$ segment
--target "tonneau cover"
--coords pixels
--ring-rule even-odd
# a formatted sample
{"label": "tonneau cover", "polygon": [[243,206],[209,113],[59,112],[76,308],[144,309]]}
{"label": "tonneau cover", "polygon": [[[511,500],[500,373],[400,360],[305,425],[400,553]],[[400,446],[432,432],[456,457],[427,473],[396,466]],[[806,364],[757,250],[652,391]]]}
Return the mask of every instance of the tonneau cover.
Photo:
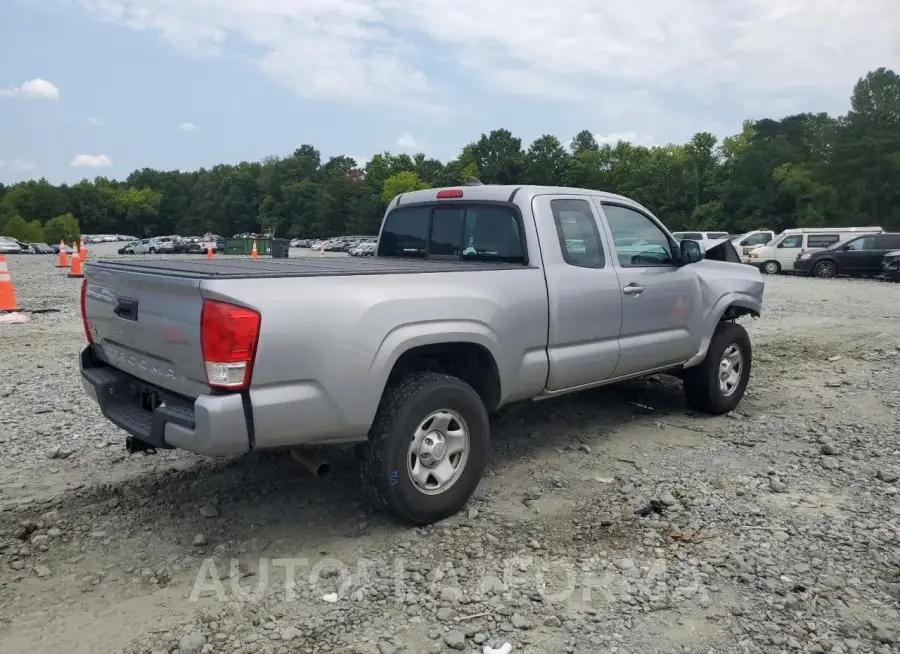
{"label": "tonneau cover", "polygon": [[110,271],[118,269],[128,272],[196,279],[226,279],[338,276],[461,272],[521,269],[525,267],[520,264],[463,261],[392,258],[357,258],[349,257],[307,257],[283,259],[262,258],[254,260],[246,258],[186,259],[164,259],[129,261],[117,259],[102,259],[89,261],[86,265]]}

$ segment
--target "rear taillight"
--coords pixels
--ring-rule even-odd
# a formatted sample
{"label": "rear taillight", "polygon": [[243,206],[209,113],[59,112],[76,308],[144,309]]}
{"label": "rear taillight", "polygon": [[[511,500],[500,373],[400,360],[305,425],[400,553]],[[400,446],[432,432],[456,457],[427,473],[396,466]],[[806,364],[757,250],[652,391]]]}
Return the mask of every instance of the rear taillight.
{"label": "rear taillight", "polygon": [[246,389],[250,383],[260,327],[261,318],[259,313],[250,309],[218,301],[204,300],[201,313],[201,345],[208,383],[211,388],[236,391]]}
{"label": "rear taillight", "polygon": [[87,280],[83,279],[81,284],[80,301],[80,307],[82,318],[83,326],[88,344],[94,344],[90,330],[86,312],[86,302]]}

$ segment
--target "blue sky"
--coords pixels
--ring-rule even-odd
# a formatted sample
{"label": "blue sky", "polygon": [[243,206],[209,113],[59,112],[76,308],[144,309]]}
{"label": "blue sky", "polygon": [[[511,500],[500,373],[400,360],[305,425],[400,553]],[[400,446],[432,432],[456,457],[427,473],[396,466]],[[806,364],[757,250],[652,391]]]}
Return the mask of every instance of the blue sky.
{"label": "blue sky", "polygon": [[528,143],[541,134],[552,133],[564,141],[586,128],[603,140],[627,139],[651,145],[685,141],[695,132],[708,129],[721,137],[739,131],[741,120],[804,111],[844,112],[855,79],[880,66],[900,68],[900,4],[895,0],[857,0],[852,4],[818,0],[630,0],[629,4],[584,0],[225,0],[0,0],[0,183],[42,176],[56,183],[100,174],[120,179],[136,168],[189,169],[287,154],[303,143],[314,144],[326,157],[344,153],[364,160],[377,151],[420,151],[447,160],[485,131],[504,126]]}

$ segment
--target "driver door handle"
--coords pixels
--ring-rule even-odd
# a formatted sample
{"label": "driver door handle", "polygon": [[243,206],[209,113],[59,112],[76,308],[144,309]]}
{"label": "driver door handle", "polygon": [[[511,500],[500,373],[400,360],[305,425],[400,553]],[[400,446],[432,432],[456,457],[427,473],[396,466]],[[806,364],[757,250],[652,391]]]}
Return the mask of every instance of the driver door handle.
{"label": "driver door handle", "polygon": [[622,289],[623,294],[630,296],[638,296],[642,294],[646,289],[642,286],[635,283],[631,283]]}

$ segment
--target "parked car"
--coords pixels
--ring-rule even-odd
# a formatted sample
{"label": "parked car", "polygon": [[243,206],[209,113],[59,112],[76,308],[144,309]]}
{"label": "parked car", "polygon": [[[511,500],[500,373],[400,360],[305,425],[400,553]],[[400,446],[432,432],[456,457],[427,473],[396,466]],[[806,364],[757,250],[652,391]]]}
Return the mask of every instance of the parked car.
{"label": "parked car", "polygon": [[352,256],[374,256],[376,245],[374,242],[364,242],[352,247],[348,252]]}
{"label": "parked car", "polygon": [[815,228],[802,228],[785,230],[770,243],[754,248],[747,256],[747,263],[759,268],[765,273],[795,272],[795,263],[801,255],[812,250],[827,248],[854,235],[884,232],[882,227],[875,227]]}
{"label": "parked car", "polygon": [[126,254],[143,254],[174,253],[177,237],[167,236],[139,240],[129,248],[132,251],[128,251],[129,247],[123,248]]}
{"label": "parked car", "polygon": [[759,270],[740,264],[733,247],[703,250],[695,240],[676,241],[651,211],[625,197],[593,190],[488,185],[408,192],[390,201],[383,221],[375,260],[302,258],[277,259],[254,271],[241,261],[90,260],[85,268],[81,305],[87,342],[80,358],[82,384],[107,419],[127,432],[128,451],[175,447],[214,457],[260,450],[291,447],[298,458],[314,462],[313,445],[356,442],[362,485],[372,500],[404,521],[424,525],[453,515],[468,501],[480,480],[489,453],[489,412],[516,401],[548,398],[664,371],[682,379],[688,405],[717,416],[734,410],[745,393],[753,358],[749,336],[736,318],[761,312],[764,286]]}
{"label": "parked car", "polygon": [[772,241],[777,235],[774,231],[766,229],[757,229],[742,234],[729,237],[744,263],[749,263],[749,253],[754,249],[759,246],[765,245]]}
{"label": "parked car", "polygon": [[881,273],[885,278],[893,280],[900,280],[900,249],[887,252],[882,259],[882,266]]}
{"label": "parked car", "polygon": [[729,238],[728,232],[723,232],[677,232],[673,233],[673,237],[678,241],[687,239],[697,241],[703,246],[704,250],[709,247],[713,247],[720,242]]}
{"label": "parked car", "polygon": [[191,237],[189,238],[175,238],[172,246],[171,253],[176,254],[206,254],[206,249],[202,247],[199,237]]}
{"label": "parked car", "polygon": [[804,253],[798,256],[794,266],[797,272],[821,278],[833,278],[841,274],[854,276],[865,275],[877,275],[882,273],[884,256],[889,252],[900,248],[900,233],[881,233],[879,234],[858,235],[844,240],[828,248]]}
{"label": "parked car", "polygon": [[29,245],[33,254],[53,254],[54,252],[53,248],[49,245],[45,243],[30,243]]}
{"label": "parked car", "polygon": [[30,250],[24,245],[15,239],[8,237],[0,237],[0,254],[19,254],[26,253]]}
{"label": "parked car", "polygon": [[58,244],[52,244],[50,246],[54,254],[58,255],[61,249],[65,251],[67,255],[71,255],[74,251],[72,247],[68,245],[61,246]]}

